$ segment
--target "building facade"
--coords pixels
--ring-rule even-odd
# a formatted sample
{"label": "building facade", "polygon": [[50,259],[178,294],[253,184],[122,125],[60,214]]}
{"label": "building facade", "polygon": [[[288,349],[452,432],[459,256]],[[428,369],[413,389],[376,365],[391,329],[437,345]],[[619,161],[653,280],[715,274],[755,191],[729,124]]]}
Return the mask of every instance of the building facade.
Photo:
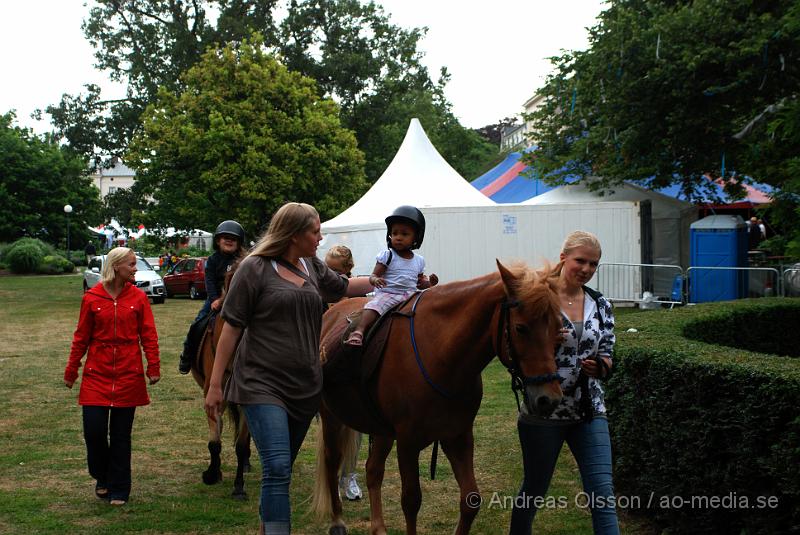
{"label": "building facade", "polygon": [[100,192],[101,200],[109,194],[114,193],[121,189],[128,189],[132,187],[136,180],[136,175],[134,170],[128,167],[118,158],[114,156],[111,168],[107,168],[100,169],[90,175],[94,184]]}
{"label": "building facade", "polygon": [[517,126],[504,128],[501,134],[501,152],[507,152],[518,151],[530,147],[535,144],[535,140],[531,139],[532,127],[532,121],[527,118],[544,104],[544,96],[538,93],[536,93],[523,104],[523,110],[522,115],[524,120],[522,124]]}

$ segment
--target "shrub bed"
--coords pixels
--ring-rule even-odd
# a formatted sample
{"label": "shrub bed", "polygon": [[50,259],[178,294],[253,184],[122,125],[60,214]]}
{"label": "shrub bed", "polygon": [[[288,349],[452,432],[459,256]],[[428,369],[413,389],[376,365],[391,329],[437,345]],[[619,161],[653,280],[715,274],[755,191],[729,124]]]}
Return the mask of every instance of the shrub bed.
{"label": "shrub bed", "polygon": [[[618,342],[615,372],[606,389],[615,459],[616,495],[636,498],[631,511],[652,516],[672,533],[780,533],[800,530],[800,361],[797,357],[797,330],[800,302],[787,299],[761,299],[619,316],[617,328]],[[639,330],[635,333],[625,332],[630,326]],[[741,344],[745,349],[729,347],[734,343]],[[752,352],[755,347],[772,353]]]}
{"label": "shrub bed", "polygon": [[[0,244],[0,263],[9,267],[12,272],[19,274],[37,273],[45,274],[73,273],[76,263],[57,253],[51,245],[34,238],[22,238],[11,244]],[[83,255],[78,250],[65,253],[72,255],[76,254]],[[79,255],[77,261],[82,261]]]}
{"label": "shrub bed", "polygon": [[74,264],[65,258],[59,255],[48,255],[43,258],[37,269],[37,272],[43,274],[51,274],[72,273],[75,268]]}
{"label": "shrub bed", "polygon": [[29,243],[13,246],[5,255],[6,260],[12,272],[19,274],[34,273],[44,257],[41,251],[36,245]]}

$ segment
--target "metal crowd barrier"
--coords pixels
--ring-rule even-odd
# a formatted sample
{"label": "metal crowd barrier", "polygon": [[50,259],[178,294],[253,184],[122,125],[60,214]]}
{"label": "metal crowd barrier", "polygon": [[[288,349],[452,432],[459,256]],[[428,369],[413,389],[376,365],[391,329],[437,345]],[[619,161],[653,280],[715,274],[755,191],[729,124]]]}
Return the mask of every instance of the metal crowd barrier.
{"label": "metal crowd barrier", "polygon": [[766,297],[777,296],[800,297],[800,268],[785,269],[782,273],[777,268],[761,267],[708,267],[694,266],[685,270],[676,265],[617,263],[601,263],[590,285],[602,293],[610,301],[620,303],[637,303],[642,308],[656,308],[662,305],[675,305],[753,297]]}
{"label": "metal crowd barrier", "polygon": [[656,307],[660,304],[680,304],[684,303],[683,288],[683,271],[681,267],[676,265],[613,263],[601,263],[598,267],[594,281],[594,287],[612,302],[627,302],[640,303],[642,307]]}
{"label": "metal crowd barrier", "polygon": [[788,268],[783,271],[781,279],[782,284],[781,287],[781,295],[787,297],[800,297],[800,268]]}

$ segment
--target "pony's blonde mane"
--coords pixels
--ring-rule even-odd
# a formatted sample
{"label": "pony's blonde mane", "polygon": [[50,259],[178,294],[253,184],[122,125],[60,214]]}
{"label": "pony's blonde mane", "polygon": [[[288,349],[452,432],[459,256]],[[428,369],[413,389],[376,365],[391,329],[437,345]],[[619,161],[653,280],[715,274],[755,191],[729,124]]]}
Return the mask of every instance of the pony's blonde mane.
{"label": "pony's blonde mane", "polygon": [[515,262],[508,268],[516,280],[511,290],[524,308],[529,308],[535,316],[545,315],[556,316],[560,315],[560,304],[555,286],[558,277],[553,274],[553,267],[547,262],[539,269],[533,269],[523,262]]}

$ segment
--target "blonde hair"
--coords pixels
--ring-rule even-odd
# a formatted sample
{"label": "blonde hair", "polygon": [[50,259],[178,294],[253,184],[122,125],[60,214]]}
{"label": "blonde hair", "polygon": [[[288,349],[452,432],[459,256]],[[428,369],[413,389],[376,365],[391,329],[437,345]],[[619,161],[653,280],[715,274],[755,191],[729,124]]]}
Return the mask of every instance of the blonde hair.
{"label": "blonde hair", "polygon": [[[579,247],[587,247],[595,250],[602,256],[602,250],[598,237],[592,233],[578,230],[571,233],[566,237],[562,245],[561,254],[567,255]],[[552,271],[552,275],[560,275],[562,269],[565,261],[561,260],[555,265]]]}
{"label": "blonde hair", "polygon": [[315,208],[308,204],[303,203],[289,202],[280,207],[277,212],[273,215],[266,233],[262,236],[249,255],[272,257],[280,257],[288,248],[294,235],[309,228],[319,216]]}
{"label": "blonde hair", "polygon": [[101,278],[101,282],[105,284],[109,284],[113,282],[116,277],[114,267],[123,262],[124,258],[130,254],[134,254],[132,249],[125,247],[116,247],[107,254],[102,266]]}
{"label": "blonde hair", "polygon": [[346,272],[349,273],[354,268],[354,262],[351,250],[347,247],[343,245],[335,245],[329,249],[326,255],[326,264],[329,259],[334,260],[341,260],[342,266],[346,268]]}

